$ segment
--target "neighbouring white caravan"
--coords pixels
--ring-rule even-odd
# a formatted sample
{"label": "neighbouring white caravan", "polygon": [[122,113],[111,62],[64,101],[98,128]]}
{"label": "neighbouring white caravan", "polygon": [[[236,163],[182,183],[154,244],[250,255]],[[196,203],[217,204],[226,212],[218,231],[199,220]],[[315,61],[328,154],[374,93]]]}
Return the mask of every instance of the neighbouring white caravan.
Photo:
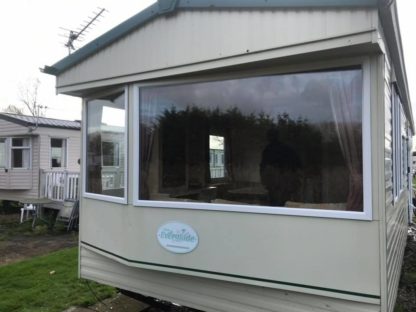
{"label": "neighbouring white caravan", "polygon": [[81,147],[81,121],[72,121],[5,113],[0,113],[0,200],[6,200],[19,201],[27,203],[34,203],[45,202],[45,207],[60,209],[64,200],[77,200],[79,191],[78,182],[80,167],[79,163]]}
{"label": "neighbouring white caravan", "polygon": [[[83,154],[80,236],[80,276],[127,290],[207,311],[393,311],[406,239],[406,229],[409,221],[411,140],[414,130],[395,1],[359,0],[272,0],[266,1],[161,0],[52,66],[45,66],[44,72],[57,76],[57,92],[83,97]],[[115,168],[118,172],[110,176],[106,172]]]}

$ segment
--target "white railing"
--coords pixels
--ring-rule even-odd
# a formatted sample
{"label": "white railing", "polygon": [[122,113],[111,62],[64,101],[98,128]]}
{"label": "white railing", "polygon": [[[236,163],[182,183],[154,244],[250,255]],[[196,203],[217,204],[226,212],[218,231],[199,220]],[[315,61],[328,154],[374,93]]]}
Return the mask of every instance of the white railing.
{"label": "white railing", "polygon": [[220,166],[222,167],[211,167],[210,170],[210,178],[224,178],[225,176],[225,170],[224,166]]}
{"label": "white railing", "polygon": [[119,167],[103,167],[102,170],[102,188],[103,190],[116,189],[123,188],[124,186],[124,170],[123,170]]}
{"label": "white railing", "polygon": [[75,200],[79,199],[79,172],[43,170],[41,173],[41,194],[46,198],[57,201],[71,200]]}

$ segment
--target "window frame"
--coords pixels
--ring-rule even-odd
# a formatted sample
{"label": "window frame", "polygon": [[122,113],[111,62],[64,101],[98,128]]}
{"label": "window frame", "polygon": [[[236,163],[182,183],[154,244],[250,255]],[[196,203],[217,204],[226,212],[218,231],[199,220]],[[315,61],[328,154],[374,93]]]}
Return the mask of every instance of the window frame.
{"label": "window frame", "polygon": [[[265,70],[264,72],[256,71],[250,71],[233,75],[217,75],[205,77],[198,77],[178,79],[174,79],[170,81],[143,83],[139,83],[132,85],[133,90],[132,115],[134,119],[133,126],[133,173],[133,205],[139,207],[146,207],[170,209],[183,209],[249,213],[279,215],[312,217],[341,219],[364,220],[371,221],[373,217],[372,200],[372,166],[371,135],[371,82],[370,61],[368,57],[355,59],[344,60],[343,64],[327,62],[325,65],[317,65],[305,66],[302,70],[280,69]],[[163,86],[167,85],[214,81],[243,78],[274,74],[293,74],[306,71],[310,72],[324,70],[338,70],[353,66],[360,66],[363,74],[362,129],[363,178],[363,212],[327,210],[323,210],[308,208],[297,208],[245,205],[220,204],[191,202],[183,202],[144,200],[139,199],[140,171],[140,159],[139,155],[140,149],[140,116],[139,112],[140,102],[140,88],[152,86]]]}
{"label": "window frame", "polygon": [[[217,157],[220,156],[216,153],[213,153],[213,164],[215,167],[215,164],[222,161],[223,169],[224,176],[220,177],[211,177],[210,175],[210,180],[213,182],[218,182],[216,183],[223,181],[227,181],[228,177],[226,173],[227,173],[227,171],[225,167],[225,160],[226,146],[226,142],[225,137],[221,136],[218,135],[213,133],[214,134],[208,134],[211,136],[223,137],[224,141],[224,142],[222,157]],[[210,164],[209,162],[210,169],[210,173],[211,171],[211,152],[210,155],[210,160],[209,158]]]}
{"label": "window frame", "polygon": [[[128,140],[129,136],[128,113],[128,100],[129,94],[127,85],[123,87],[109,90],[103,92],[94,94],[88,97],[83,99],[82,108],[82,160],[82,197],[85,198],[98,200],[122,204],[128,204],[128,169],[129,153]],[[86,150],[87,142],[87,137],[88,131],[87,126],[87,116],[88,102],[95,99],[100,96],[104,96],[113,94],[119,92],[124,92],[125,127],[124,144],[125,149],[124,176],[124,196],[122,197],[113,196],[101,194],[91,193],[86,191],[86,170],[87,148]]]}
{"label": "window frame", "polygon": [[0,141],[4,140],[4,167],[0,162],[0,169],[8,169],[9,167],[9,156],[10,156],[8,152],[10,148],[9,149],[9,145],[8,138],[6,137],[0,137]]}
{"label": "window frame", "polygon": [[[66,137],[58,137],[54,136],[49,138],[49,156],[50,168],[54,170],[67,169],[68,167],[68,138]],[[62,140],[65,142],[64,153],[64,165],[60,167],[53,167],[52,164],[52,139]]]}
{"label": "window frame", "polygon": [[392,165],[393,199],[393,203],[397,202],[402,192],[407,189],[406,184],[406,176],[403,169],[405,165],[406,159],[405,155],[404,144],[407,140],[406,127],[406,117],[404,113],[403,106],[397,87],[396,83],[392,83],[391,87],[392,89],[391,99],[392,121]]}
{"label": "window frame", "polygon": [[[13,136],[8,138],[9,140],[9,150],[8,155],[9,157],[8,161],[9,169],[14,170],[31,170],[32,168],[32,137],[28,136]],[[28,150],[29,156],[29,163],[27,167],[15,167],[12,165],[13,159],[12,155],[13,151],[14,150]],[[28,145],[24,146],[13,146],[13,139],[28,139]]]}

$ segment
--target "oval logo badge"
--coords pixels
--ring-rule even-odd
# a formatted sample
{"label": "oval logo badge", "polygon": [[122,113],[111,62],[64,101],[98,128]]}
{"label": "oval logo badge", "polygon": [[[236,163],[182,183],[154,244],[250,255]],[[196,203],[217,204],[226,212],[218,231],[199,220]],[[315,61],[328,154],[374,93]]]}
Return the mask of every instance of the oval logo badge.
{"label": "oval logo badge", "polygon": [[157,237],[159,242],[162,247],[171,252],[183,254],[184,253],[188,253],[192,251],[197,247],[198,243],[198,236],[195,230],[190,226],[186,224],[178,222],[169,222],[161,226],[160,226],[157,232]]}

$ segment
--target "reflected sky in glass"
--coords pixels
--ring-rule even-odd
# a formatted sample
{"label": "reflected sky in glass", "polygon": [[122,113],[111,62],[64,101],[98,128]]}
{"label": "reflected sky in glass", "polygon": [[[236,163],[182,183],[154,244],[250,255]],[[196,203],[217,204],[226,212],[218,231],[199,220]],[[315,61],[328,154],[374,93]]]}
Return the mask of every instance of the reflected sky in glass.
{"label": "reflected sky in glass", "polygon": [[[350,86],[359,91],[354,93],[352,116],[351,121],[362,122],[362,72],[359,68],[339,71],[328,71],[256,77],[219,81],[166,86],[141,88],[141,103],[147,104],[151,103],[154,105],[145,105],[141,107],[141,116],[146,117],[143,119],[157,125],[157,120],[166,109],[170,110],[174,107],[176,111],[184,110],[188,107],[196,106],[205,110],[215,110],[226,111],[236,107],[245,115],[256,115],[263,114],[268,115],[272,118],[276,118],[280,114],[288,114],[292,120],[307,119],[309,123],[334,122],[330,106],[330,96],[331,88],[340,83],[341,78],[344,85]],[[153,107],[156,103],[157,108]]]}

